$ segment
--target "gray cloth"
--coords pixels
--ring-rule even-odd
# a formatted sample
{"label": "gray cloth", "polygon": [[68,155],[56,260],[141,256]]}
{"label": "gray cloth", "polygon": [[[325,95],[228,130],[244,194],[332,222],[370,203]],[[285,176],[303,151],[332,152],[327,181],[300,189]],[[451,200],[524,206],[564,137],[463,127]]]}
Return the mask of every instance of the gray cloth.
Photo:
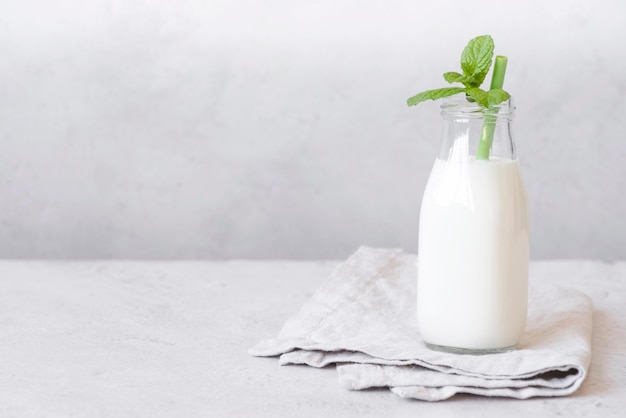
{"label": "gray cloth", "polygon": [[519,348],[510,352],[477,356],[453,354],[430,350],[423,343],[416,328],[415,310],[417,257],[398,250],[362,248],[338,267],[299,312],[285,323],[278,337],[262,341],[248,351],[253,356],[280,356],[280,364],[306,364],[317,368],[336,363],[340,384],[349,389],[356,390],[377,387],[387,387],[401,397],[435,401],[449,398],[458,393],[518,398],[523,399],[538,396],[562,396],[575,392],[586,377],[591,357],[592,303],[586,295],[566,288],[533,283],[531,278],[527,327]]}

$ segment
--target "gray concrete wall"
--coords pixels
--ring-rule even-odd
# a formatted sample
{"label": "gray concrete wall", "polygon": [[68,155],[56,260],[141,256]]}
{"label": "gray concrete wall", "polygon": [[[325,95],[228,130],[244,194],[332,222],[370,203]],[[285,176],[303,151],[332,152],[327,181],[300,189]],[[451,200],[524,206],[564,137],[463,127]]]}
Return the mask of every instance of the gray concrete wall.
{"label": "gray concrete wall", "polygon": [[441,73],[457,68],[460,51],[471,37],[489,32],[495,39],[497,53],[510,56],[506,88],[514,94],[518,109],[514,130],[530,199],[533,258],[577,258],[626,259],[626,137],[622,120],[625,114],[626,54],[623,46],[626,3],[618,1],[584,2],[530,0],[525,2],[459,1],[329,1],[106,0],[0,1],[0,257],[49,258],[345,258],[361,244],[416,250],[420,198],[438,147],[440,123],[437,103],[407,109],[405,99],[420,90],[442,86]]}

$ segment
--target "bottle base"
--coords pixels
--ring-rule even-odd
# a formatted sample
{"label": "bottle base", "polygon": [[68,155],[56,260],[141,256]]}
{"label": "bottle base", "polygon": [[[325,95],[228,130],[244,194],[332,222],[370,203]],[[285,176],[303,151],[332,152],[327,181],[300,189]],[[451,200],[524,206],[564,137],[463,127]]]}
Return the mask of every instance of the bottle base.
{"label": "bottle base", "polygon": [[512,346],[505,347],[499,348],[477,349],[472,349],[439,345],[425,342],[425,344],[428,348],[433,350],[456,354],[478,355],[497,354],[512,351],[517,349],[517,344]]}

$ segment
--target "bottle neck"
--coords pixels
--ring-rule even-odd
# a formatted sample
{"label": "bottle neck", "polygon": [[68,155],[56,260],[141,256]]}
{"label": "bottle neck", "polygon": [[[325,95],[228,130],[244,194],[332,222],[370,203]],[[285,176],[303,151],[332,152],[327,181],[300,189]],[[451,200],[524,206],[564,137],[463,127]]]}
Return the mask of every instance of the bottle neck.
{"label": "bottle neck", "polygon": [[439,159],[452,161],[481,160],[499,160],[503,159],[516,160],[515,146],[512,135],[512,121],[514,108],[508,100],[500,105],[487,109],[481,107],[475,103],[470,103],[464,98],[445,101],[442,107],[443,127],[440,144]]}

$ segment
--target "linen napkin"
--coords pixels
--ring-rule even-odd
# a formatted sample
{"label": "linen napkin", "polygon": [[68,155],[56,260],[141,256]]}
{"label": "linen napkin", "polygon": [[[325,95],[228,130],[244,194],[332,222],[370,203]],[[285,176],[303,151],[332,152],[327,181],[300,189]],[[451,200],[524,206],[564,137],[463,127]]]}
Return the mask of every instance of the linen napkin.
{"label": "linen napkin", "polygon": [[538,396],[559,396],[571,394],[578,389],[586,376],[591,357],[592,306],[589,298],[584,294],[562,287],[531,282],[526,330],[518,349],[507,353],[480,355],[454,354],[429,350],[421,340],[417,329],[415,316],[417,256],[395,249],[378,249],[363,247],[337,268],[296,315],[287,320],[277,338],[263,340],[248,351],[252,356],[280,356],[279,364],[306,364],[317,368],[336,363],[340,384],[351,390],[386,387],[401,397],[432,401],[443,400],[460,393],[523,399]]}

